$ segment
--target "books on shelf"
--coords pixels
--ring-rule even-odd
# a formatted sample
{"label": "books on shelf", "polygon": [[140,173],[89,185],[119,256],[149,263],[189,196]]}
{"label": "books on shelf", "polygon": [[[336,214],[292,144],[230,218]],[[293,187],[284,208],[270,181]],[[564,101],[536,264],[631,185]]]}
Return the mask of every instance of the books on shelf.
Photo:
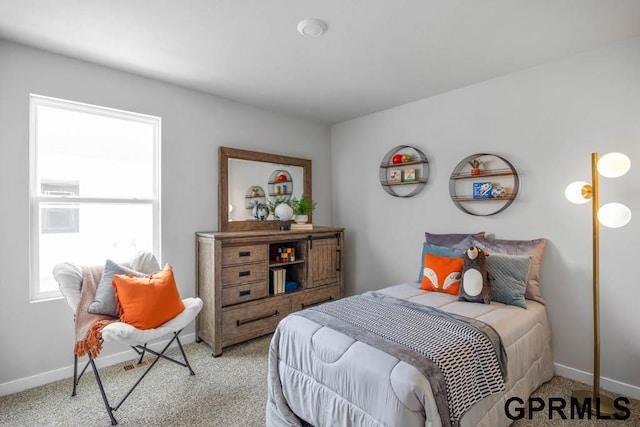
{"label": "books on shelf", "polygon": [[399,169],[393,169],[389,171],[389,183],[398,183],[402,182],[402,171]]}
{"label": "books on shelf", "polygon": [[404,175],[403,182],[407,182],[407,183],[416,181],[416,169],[412,168],[407,168],[409,169],[404,169]]}
{"label": "books on shelf", "polygon": [[473,190],[472,196],[474,199],[491,198],[492,196],[491,192],[492,188],[492,182],[473,182],[472,186]]}
{"label": "books on shelf", "polygon": [[270,275],[269,292],[273,295],[277,295],[285,292],[286,274],[286,268],[270,268]]}
{"label": "books on shelf", "polygon": [[312,223],[308,223],[302,224],[294,223],[290,225],[290,229],[293,230],[311,230],[313,229],[313,225]]}

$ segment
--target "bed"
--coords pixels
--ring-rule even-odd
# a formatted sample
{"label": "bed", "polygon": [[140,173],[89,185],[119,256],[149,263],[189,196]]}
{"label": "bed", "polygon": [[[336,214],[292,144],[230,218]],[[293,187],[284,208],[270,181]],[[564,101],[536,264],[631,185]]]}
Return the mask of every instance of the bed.
{"label": "bed", "polygon": [[505,415],[504,406],[508,398],[514,396],[526,399],[539,386],[552,378],[554,372],[551,345],[551,334],[545,306],[533,300],[526,300],[526,309],[493,301],[490,305],[459,301],[456,296],[438,292],[430,292],[420,289],[420,283],[411,282],[388,287],[374,292],[376,298],[387,297],[441,310],[454,316],[458,315],[477,320],[491,327],[499,336],[507,360],[502,390],[481,398],[452,423],[448,414],[441,418],[442,408],[423,369],[419,369],[391,352],[378,349],[366,340],[356,339],[308,316],[294,313],[282,320],[273,336],[269,352],[269,375],[266,414],[267,426],[414,426],[437,427],[450,425],[471,426],[506,426],[512,422]]}

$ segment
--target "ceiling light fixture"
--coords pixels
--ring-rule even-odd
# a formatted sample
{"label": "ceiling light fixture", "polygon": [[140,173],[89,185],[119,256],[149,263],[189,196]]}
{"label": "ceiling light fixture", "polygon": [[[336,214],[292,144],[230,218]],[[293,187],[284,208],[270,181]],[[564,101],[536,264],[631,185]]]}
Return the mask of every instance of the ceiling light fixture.
{"label": "ceiling light fixture", "polygon": [[327,23],[325,21],[318,19],[304,19],[298,24],[297,29],[303,36],[312,38],[319,37],[327,31],[328,27]]}

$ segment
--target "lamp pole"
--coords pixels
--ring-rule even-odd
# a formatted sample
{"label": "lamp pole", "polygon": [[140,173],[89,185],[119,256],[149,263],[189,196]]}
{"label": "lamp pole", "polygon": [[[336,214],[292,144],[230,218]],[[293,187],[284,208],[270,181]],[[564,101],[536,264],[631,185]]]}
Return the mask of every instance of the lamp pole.
{"label": "lamp pole", "polygon": [[597,416],[610,417],[618,412],[614,406],[613,400],[607,396],[600,396],[600,339],[599,316],[599,228],[600,224],[598,219],[599,201],[599,173],[597,168],[598,158],[598,153],[592,153],[591,157],[592,179],[591,185],[584,185],[582,192],[583,197],[591,199],[592,205],[592,248],[593,314],[593,390],[577,390],[572,393],[572,398],[575,398],[584,405],[585,399],[591,399],[590,408],[591,413]]}
{"label": "lamp pole", "polygon": [[592,163],[592,230],[593,246],[592,250],[593,254],[592,264],[593,274],[593,319],[594,343],[593,365],[594,363],[593,376],[593,396],[592,405],[596,405],[600,396],[600,339],[599,316],[599,221],[597,216],[599,207],[599,174],[597,169],[598,153],[592,153],[591,157]]}

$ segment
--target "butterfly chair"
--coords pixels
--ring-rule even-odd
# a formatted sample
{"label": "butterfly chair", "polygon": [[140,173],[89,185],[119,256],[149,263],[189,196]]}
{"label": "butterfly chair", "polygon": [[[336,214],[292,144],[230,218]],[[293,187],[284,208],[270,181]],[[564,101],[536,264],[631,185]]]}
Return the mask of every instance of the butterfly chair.
{"label": "butterfly chair", "polygon": [[[113,274],[130,274],[138,276],[157,272],[161,269],[152,253],[141,252],[128,264],[119,264],[109,261],[103,266],[80,266],[66,262],[58,264],[54,267],[53,274],[66,301],[74,314],[74,322],[76,329],[76,347],[74,351],[74,371],[72,396],[76,396],[76,388],[87,367],[91,365],[101,394],[112,425],[116,425],[117,421],[113,413],[118,409],[161,358],[187,368],[191,376],[195,374],[189,363],[179,338],[181,331],[196,318],[203,306],[202,300],[198,298],[189,298],[181,299],[184,309],[174,317],[158,326],[148,329],[141,329],[108,314],[102,314],[89,318],[92,323],[92,329],[99,331],[96,339],[99,348],[78,351],[78,329],[79,319],[87,319],[87,315],[81,312],[91,311],[87,306],[94,308],[96,303],[106,303],[106,311],[122,308],[113,301],[113,288],[109,286],[95,286],[96,282],[111,284]],[[118,342],[128,344],[139,356],[138,363],[141,364],[146,353],[154,355],[153,360],[121,400],[113,407],[108,400],[95,360],[102,345],[109,342]],[[183,361],[177,360],[164,354],[174,341],[182,354]],[[150,349],[146,344],[164,337],[170,338],[159,352]],[[88,360],[81,372],[78,375],[78,353],[82,354],[86,352]],[[176,299],[179,305],[180,297],[175,288]],[[93,287],[95,295],[88,290]],[[85,281],[90,284],[82,288]],[[117,311],[110,314],[117,316]],[[105,297],[107,291],[112,293]],[[173,281],[173,272],[170,277]]]}

